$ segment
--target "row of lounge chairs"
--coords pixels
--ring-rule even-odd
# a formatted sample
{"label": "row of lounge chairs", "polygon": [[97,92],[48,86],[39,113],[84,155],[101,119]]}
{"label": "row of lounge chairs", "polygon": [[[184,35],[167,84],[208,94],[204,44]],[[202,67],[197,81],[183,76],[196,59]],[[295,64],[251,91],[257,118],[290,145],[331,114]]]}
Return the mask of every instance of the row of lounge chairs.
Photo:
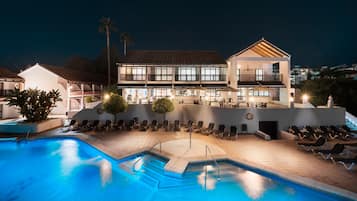
{"label": "row of lounge chairs", "polygon": [[300,139],[313,139],[317,140],[321,137],[327,138],[325,139],[329,140],[339,139],[344,140],[348,140],[352,138],[352,131],[346,126],[339,126],[341,127],[333,126],[320,126],[318,127],[306,126],[302,128],[298,128],[297,126],[291,126],[288,130],[288,132],[293,134],[297,136],[299,140]]}
{"label": "row of lounge chairs", "polygon": [[111,120],[107,120],[103,122],[96,120],[91,121],[87,120],[77,121],[72,119],[67,127],[67,131],[76,131],[85,132],[95,130],[93,131],[124,130],[128,130],[136,129],[140,131],[145,131],[149,130],[153,131],[157,131],[161,129],[165,131],[181,131],[182,127],[187,132],[193,132],[200,133],[206,135],[213,135],[220,138],[225,139],[230,139],[238,137],[238,130],[236,126],[230,126],[228,130],[224,124],[219,124],[217,129],[215,129],[215,123],[210,122],[206,128],[203,121],[198,121],[196,125],[191,119],[185,124],[180,124],[180,120],[176,120],[173,122],[169,122],[168,120],[164,120],[161,124],[158,120],[154,120],[149,124],[148,120],[144,120],[139,123],[138,119],[134,119],[128,121],[120,120],[113,122]]}
{"label": "row of lounge chairs", "polygon": [[[320,156],[325,160],[331,160],[334,164],[338,163],[343,165],[347,170],[352,170],[357,163],[357,153],[353,154],[353,151],[352,151],[346,147],[357,147],[357,143],[352,144],[344,143],[336,143],[330,148],[326,148],[327,141],[325,137],[321,136],[317,140],[313,141],[303,141],[297,142],[297,145],[306,151],[312,152],[314,154]],[[347,158],[346,155],[350,155]]]}

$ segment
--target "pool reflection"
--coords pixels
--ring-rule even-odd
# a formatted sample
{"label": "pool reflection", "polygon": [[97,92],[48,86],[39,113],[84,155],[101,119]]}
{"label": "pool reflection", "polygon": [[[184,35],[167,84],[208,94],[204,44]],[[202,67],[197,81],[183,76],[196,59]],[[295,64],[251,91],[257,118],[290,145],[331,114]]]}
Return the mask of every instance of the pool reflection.
{"label": "pool reflection", "polygon": [[246,193],[249,197],[255,200],[260,198],[264,193],[271,185],[271,181],[270,180],[265,178],[260,175],[250,171],[248,171],[243,170],[236,174],[236,180],[242,184],[242,186]]}
{"label": "pool reflection", "polygon": [[215,189],[215,187],[217,179],[211,176],[210,176],[209,172],[215,171],[215,168],[211,165],[205,165],[207,166],[203,166],[203,170],[201,174],[198,175],[197,180],[198,178],[198,183],[206,190],[211,190]]}
{"label": "pool reflection", "polygon": [[99,165],[100,169],[100,173],[102,186],[104,186],[112,181],[112,164],[108,161],[104,159],[102,160],[101,160]]}
{"label": "pool reflection", "polygon": [[65,175],[69,175],[72,171],[76,165],[78,165],[80,158],[78,154],[78,148],[79,146],[77,142],[73,140],[64,140],[61,144],[59,151],[59,153],[61,157],[61,169],[63,174]]}

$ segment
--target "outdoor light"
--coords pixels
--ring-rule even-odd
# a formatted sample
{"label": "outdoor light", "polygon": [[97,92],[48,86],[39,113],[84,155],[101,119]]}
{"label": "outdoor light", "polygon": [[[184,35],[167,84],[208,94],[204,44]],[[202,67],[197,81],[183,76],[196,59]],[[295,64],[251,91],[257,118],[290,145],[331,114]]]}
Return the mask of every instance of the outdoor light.
{"label": "outdoor light", "polygon": [[302,97],[303,103],[307,103],[309,98],[310,97],[306,94],[305,93]]}
{"label": "outdoor light", "polygon": [[290,97],[289,100],[290,102],[294,102],[294,98],[292,97]]}
{"label": "outdoor light", "polygon": [[110,96],[109,94],[105,94],[104,97],[105,102],[106,101],[109,100]]}

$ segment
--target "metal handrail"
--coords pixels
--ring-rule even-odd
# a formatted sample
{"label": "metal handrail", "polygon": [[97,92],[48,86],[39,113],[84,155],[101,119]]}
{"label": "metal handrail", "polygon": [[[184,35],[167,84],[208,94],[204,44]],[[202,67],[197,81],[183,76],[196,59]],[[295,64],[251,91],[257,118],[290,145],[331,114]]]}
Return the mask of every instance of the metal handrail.
{"label": "metal handrail", "polygon": [[217,160],[213,158],[211,150],[207,144],[206,146],[206,150],[205,148],[206,154],[206,158],[208,157],[208,153],[210,155],[215,164],[217,168],[218,181],[221,180],[220,169],[220,167],[217,161],[215,161]]}
{"label": "metal handrail", "polygon": [[[133,172],[137,172],[135,168],[136,164],[143,159],[142,157],[140,158],[133,163],[132,168]],[[158,139],[159,143],[159,150],[161,154],[162,148],[162,142],[159,140]],[[148,150],[149,152],[153,150],[157,144],[155,144]]]}

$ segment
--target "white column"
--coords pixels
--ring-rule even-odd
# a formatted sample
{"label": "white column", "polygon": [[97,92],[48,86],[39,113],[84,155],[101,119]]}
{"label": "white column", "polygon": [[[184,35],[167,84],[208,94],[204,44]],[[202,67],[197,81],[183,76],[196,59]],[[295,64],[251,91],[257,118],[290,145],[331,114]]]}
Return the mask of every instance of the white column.
{"label": "white column", "polygon": [[83,84],[79,85],[81,86],[81,101],[80,99],[81,109],[85,108],[84,107],[84,85]]}
{"label": "white column", "polygon": [[71,92],[71,86],[67,81],[67,88],[66,86],[67,92],[67,112],[69,113],[71,110],[71,105],[69,104],[71,104],[70,100]]}

